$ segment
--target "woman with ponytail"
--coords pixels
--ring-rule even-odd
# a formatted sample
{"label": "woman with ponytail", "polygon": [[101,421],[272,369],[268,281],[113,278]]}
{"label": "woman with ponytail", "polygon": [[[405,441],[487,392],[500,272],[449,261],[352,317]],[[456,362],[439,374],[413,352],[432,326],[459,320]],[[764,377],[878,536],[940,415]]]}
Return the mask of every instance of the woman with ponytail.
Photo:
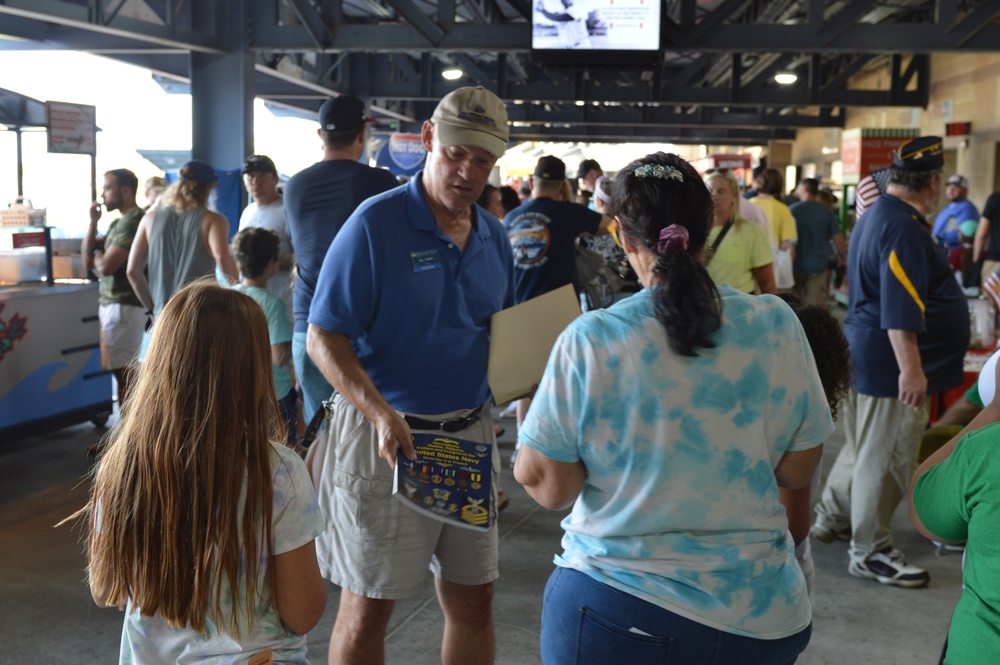
{"label": "woman with ponytail", "polygon": [[834,427],[807,339],[794,313],[776,296],[749,296],[727,285],[715,286],[702,261],[712,219],[712,198],[695,169],[676,155],[657,153],[631,163],[618,174],[613,191],[620,243],[645,288],[608,309],[584,314],[558,338],[519,437],[522,443],[514,474],[538,503],[550,509],[574,508],[563,522],[565,536],[544,596],[541,649],[545,664],[586,663],[793,663],[809,642],[812,612],[777,488],[805,486],[820,460],[823,441]]}

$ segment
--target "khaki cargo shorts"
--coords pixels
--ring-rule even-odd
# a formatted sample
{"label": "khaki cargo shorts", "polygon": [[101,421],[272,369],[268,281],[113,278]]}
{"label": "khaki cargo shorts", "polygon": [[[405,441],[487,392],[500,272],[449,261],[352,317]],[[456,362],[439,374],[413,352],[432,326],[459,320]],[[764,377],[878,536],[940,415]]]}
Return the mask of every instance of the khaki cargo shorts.
{"label": "khaki cargo shorts", "polygon": [[[393,496],[393,471],[379,455],[376,427],[340,394],[335,397],[327,428],[330,437],[317,490],[327,529],[316,541],[318,559],[323,576],[344,589],[368,598],[401,599],[416,595],[424,585],[428,571],[445,580],[460,585],[479,585],[489,583],[498,578],[498,539],[495,513],[489,531],[479,532],[447,524],[419,514]],[[446,435],[492,445],[493,473],[491,510],[495,510],[500,461],[490,409],[484,408],[480,417],[466,429]],[[411,414],[428,420],[445,421],[466,416],[469,410],[442,414]]]}

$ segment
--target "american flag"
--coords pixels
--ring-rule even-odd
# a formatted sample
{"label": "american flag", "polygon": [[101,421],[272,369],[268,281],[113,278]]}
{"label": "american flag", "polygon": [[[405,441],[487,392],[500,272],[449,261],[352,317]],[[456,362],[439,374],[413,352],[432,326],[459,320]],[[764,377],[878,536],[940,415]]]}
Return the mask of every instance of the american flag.
{"label": "american flag", "polygon": [[1000,311],[1000,268],[999,268],[990,274],[982,285],[982,291],[992,299],[997,310]]}
{"label": "american flag", "polygon": [[879,169],[861,179],[856,188],[855,205],[855,221],[861,218],[863,214],[885,190],[888,182],[888,169]]}

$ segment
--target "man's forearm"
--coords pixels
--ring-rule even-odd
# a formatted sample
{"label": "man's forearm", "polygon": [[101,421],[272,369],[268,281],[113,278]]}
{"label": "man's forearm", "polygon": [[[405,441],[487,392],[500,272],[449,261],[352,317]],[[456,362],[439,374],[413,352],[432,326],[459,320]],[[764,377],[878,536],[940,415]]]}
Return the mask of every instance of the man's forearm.
{"label": "man's forearm", "polygon": [[922,363],[919,352],[916,332],[897,329],[888,329],[888,335],[896,360],[901,372],[922,372]]}
{"label": "man's forearm", "polygon": [[384,398],[372,381],[355,353],[347,336],[329,332],[310,324],[307,336],[307,349],[310,357],[330,383],[374,425],[378,435],[378,454],[390,467],[394,467],[400,453],[415,462],[417,457],[412,444],[412,438],[409,426]]}
{"label": "man's forearm", "polygon": [[396,413],[377,389],[355,353],[347,335],[332,333],[313,325],[309,325],[307,337],[307,353],[330,384],[347,399],[373,423],[377,423],[391,413]]}
{"label": "man's forearm", "polygon": [[922,408],[926,401],[928,385],[927,379],[923,371],[917,340],[917,333],[910,331],[895,329],[889,329],[888,334],[900,372],[898,379],[898,394],[897,399],[903,404],[916,409]]}
{"label": "man's forearm", "polygon": [[98,246],[97,239],[97,225],[96,221],[92,220],[89,225],[86,233],[84,236],[81,247],[81,252],[85,268],[92,271],[94,268],[94,260],[93,255]]}

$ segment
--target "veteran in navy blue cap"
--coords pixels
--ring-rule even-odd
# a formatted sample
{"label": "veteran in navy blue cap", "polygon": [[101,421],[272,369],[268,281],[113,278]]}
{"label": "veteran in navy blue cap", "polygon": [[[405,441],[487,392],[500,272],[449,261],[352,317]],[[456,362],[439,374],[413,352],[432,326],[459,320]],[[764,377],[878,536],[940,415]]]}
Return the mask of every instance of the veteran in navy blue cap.
{"label": "veteran in navy blue cap", "polygon": [[817,508],[812,533],[820,542],[850,541],[848,572],[855,576],[902,588],[924,587],[930,580],[929,571],[907,564],[903,555],[895,546],[888,526],[915,470],[920,439],[928,421],[930,395],[960,386],[963,378],[963,358],[969,342],[969,319],[965,299],[944,254],[931,237],[926,216],[933,208],[940,192],[943,161],[942,138],[924,135],[905,142],[896,151],[885,191],[853,229],[848,252],[849,304],[845,327],[854,366],[853,383],[844,410],[845,444],[836,460]]}

